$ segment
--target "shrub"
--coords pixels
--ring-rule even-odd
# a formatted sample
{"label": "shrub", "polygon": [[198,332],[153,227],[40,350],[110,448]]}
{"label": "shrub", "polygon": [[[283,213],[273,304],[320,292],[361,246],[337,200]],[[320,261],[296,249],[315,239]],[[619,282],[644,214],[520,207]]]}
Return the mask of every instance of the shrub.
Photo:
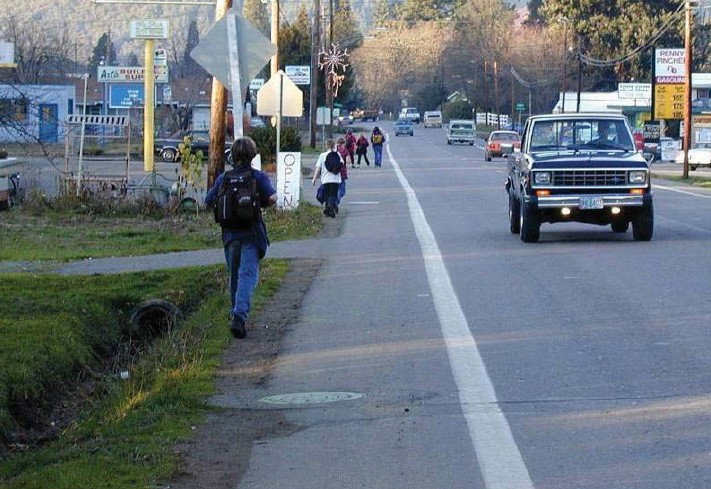
{"label": "shrub", "polygon": [[[261,128],[254,128],[251,133],[250,136],[255,142],[263,164],[275,163],[276,157],[276,128],[272,127],[265,127]],[[298,127],[292,126],[285,126],[281,128],[280,141],[280,147],[281,151],[301,152],[301,135]]]}
{"label": "shrub", "polygon": [[460,100],[456,100],[446,104],[443,108],[442,113],[443,117],[443,121],[447,122],[453,119],[472,119],[473,107],[468,102]]}

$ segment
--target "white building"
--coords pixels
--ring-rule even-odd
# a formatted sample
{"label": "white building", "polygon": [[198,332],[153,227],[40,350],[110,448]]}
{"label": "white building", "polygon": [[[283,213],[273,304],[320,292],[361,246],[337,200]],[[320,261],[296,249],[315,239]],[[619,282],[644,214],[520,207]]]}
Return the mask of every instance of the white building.
{"label": "white building", "polygon": [[0,142],[23,142],[40,141],[46,143],[56,143],[64,140],[65,133],[64,121],[67,115],[75,112],[76,90],[74,85],[14,85],[0,84]]}

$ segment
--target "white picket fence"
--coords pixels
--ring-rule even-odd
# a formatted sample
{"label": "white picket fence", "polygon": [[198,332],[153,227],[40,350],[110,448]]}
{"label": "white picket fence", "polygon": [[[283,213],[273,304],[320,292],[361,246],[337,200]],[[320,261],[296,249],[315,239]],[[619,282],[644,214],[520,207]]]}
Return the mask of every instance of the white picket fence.
{"label": "white picket fence", "polygon": [[476,113],[476,124],[484,124],[490,126],[507,126],[510,122],[510,118],[508,114],[496,114],[486,112],[488,113]]}

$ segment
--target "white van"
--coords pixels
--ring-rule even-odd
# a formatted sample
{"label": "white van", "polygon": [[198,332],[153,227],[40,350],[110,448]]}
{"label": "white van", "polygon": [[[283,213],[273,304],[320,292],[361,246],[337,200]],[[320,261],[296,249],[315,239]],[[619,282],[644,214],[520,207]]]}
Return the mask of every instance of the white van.
{"label": "white van", "polygon": [[426,111],[424,114],[424,127],[442,127],[442,115],[440,111]]}
{"label": "white van", "polygon": [[476,135],[476,127],[473,120],[451,120],[448,127],[447,134],[447,143],[451,145],[456,142],[467,143],[473,146]]}

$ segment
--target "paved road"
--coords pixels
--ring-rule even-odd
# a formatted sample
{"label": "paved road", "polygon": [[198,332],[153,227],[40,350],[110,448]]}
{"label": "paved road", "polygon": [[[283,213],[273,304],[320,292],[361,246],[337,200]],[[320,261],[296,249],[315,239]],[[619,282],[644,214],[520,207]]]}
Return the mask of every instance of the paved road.
{"label": "paved road", "polygon": [[267,386],[253,391],[218,395],[212,402],[234,409],[280,409],[297,431],[285,437],[264,439],[254,446],[246,475],[237,488],[325,488],[329,487],[408,488],[706,488],[711,484],[711,436],[705,428],[711,414],[711,390],[708,325],[711,307],[703,298],[711,295],[711,284],[706,275],[709,265],[711,195],[669,184],[657,188],[657,230],[653,242],[639,243],[601,227],[578,225],[543,225],[541,243],[526,245],[508,232],[503,159],[484,164],[481,150],[467,146],[447,147],[442,130],[419,128],[413,138],[393,138],[384,168],[352,170],[343,233],[323,250],[328,260],[305,299],[299,322],[294,325]]}
{"label": "paved road", "polygon": [[[447,146],[442,130],[417,127],[414,138],[392,138],[383,169],[352,169],[339,237],[310,243],[278,243],[269,256],[317,256],[326,261],[304,301],[298,322],[293,325],[268,383],[251,391],[218,393],[211,402],[229,409],[278,409],[293,430],[288,436],[261,439],[252,449],[247,475],[233,487],[306,489],[339,487],[394,488],[581,489],[711,488],[711,435],[707,428],[711,415],[710,298],[711,193],[660,180],[655,189],[656,230],[652,242],[634,242],[630,232],[620,236],[607,228],[578,224],[543,225],[540,243],[525,244],[508,232],[506,195],[503,188],[505,160],[484,163],[481,146]],[[221,262],[219,249],[197,257]]]}

